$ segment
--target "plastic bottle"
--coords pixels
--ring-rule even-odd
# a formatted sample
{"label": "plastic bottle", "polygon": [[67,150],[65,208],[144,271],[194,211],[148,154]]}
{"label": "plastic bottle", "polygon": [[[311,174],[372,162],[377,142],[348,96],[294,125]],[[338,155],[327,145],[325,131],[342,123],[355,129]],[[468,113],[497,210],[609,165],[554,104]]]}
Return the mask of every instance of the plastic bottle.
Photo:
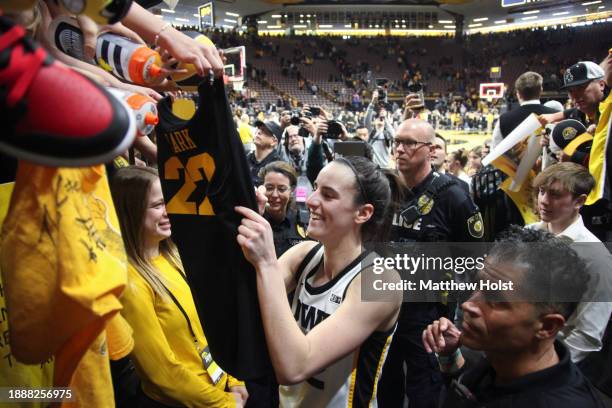
{"label": "plastic bottle", "polygon": [[137,136],[145,136],[151,133],[159,121],[158,112],[156,103],[153,99],[138,93],[134,93],[114,88],[107,88],[111,93],[119,99],[124,100],[132,110],[136,119],[137,129]]}
{"label": "plastic bottle", "polygon": [[[137,43],[124,37],[110,33],[106,33],[99,36],[97,40],[94,63],[107,71],[111,72],[118,77],[139,85],[151,85],[161,73],[161,57],[157,52],[142,44]],[[84,52],[82,32],[75,19],[61,15],[50,24],[49,35],[52,42],[58,49],[68,55],[90,63]]]}

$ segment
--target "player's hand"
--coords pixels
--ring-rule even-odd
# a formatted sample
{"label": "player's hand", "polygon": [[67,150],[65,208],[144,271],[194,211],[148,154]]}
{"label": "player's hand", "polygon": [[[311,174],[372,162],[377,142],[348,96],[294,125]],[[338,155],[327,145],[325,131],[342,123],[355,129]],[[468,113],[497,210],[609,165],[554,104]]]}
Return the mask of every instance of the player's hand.
{"label": "player's hand", "polygon": [[265,210],[268,200],[267,196],[265,194],[265,186],[261,185],[259,187],[255,188],[256,202],[257,200],[258,210],[259,214],[262,215],[264,214]]}
{"label": "player's hand", "polygon": [[267,220],[257,213],[249,208],[238,206],[234,210],[244,217],[238,229],[237,242],[241,247],[244,255],[249,262],[258,269],[275,264],[277,259],[274,246],[273,233],[270,225]]}
{"label": "player's hand", "polygon": [[422,339],[425,349],[428,353],[436,352],[440,355],[450,355],[454,353],[460,345],[461,332],[457,328],[451,321],[445,318],[441,318],[433,322],[423,331]]}

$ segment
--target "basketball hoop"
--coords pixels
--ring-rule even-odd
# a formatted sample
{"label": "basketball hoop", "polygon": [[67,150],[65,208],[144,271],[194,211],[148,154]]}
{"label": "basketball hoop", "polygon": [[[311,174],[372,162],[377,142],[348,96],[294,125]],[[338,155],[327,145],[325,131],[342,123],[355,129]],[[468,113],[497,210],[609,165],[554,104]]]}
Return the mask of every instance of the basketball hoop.
{"label": "basketball hoop", "polygon": [[241,92],[243,88],[244,84],[245,81],[241,80],[237,80],[239,81],[231,81],[233,89],[237,92]]}

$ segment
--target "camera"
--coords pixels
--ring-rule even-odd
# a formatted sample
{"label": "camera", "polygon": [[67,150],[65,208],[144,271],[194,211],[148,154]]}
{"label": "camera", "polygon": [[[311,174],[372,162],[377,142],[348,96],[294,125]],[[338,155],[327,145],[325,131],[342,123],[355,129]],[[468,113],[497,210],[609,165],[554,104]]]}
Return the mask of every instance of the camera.
{"label": "camera", "polygon": [[312,118],[312,113],[308,111],[294,110],[291,112],[290,123],[291,125],[298,126],[301,124],[300,119],[301,118],[303,117]]}

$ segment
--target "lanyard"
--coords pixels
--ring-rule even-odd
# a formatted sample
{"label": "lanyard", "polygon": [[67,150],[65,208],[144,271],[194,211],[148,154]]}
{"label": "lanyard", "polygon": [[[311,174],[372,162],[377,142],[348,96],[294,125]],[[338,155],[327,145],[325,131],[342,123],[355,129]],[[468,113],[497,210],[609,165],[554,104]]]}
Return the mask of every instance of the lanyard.
{"label": "lanyard", "polygon": [[[172,300],[179,309],[183,315],[187,323],[190,332],[192,336],[195,343],[197,344],[198,342],[190,320],[186,312],[178,300],[174,295],[164,284],[160,282]],[[184,280],[186,281],[186,277],[179,271],[179,273]]]}

